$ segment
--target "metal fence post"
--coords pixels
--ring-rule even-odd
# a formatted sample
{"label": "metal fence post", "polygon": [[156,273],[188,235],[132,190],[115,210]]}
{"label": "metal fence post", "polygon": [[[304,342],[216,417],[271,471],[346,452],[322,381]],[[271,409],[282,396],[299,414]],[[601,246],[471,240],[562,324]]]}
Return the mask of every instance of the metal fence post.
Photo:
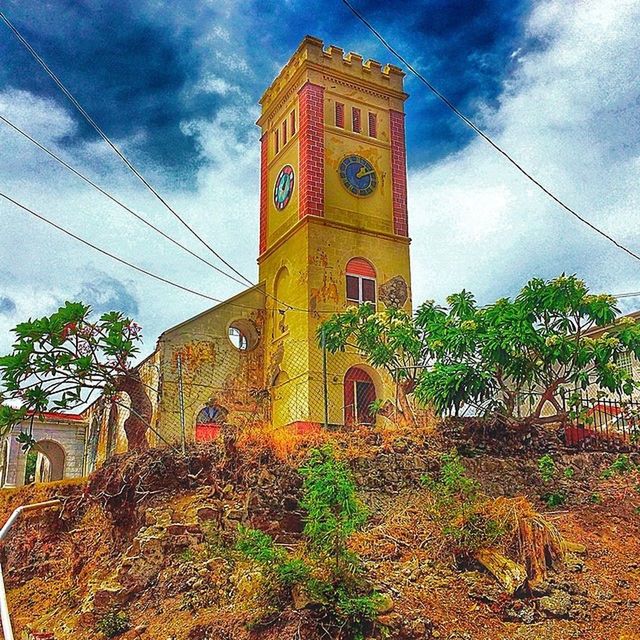
{"label": "metal fence post", "polygon": [[328,429],[328,389],[327,366],[327,359],[326,336],[324,325],[321,329],[321,343],[322,347],[323,369],[323,388],[324,410],[324,425],[325,429]]}
{"label": "metal fence post", "polygon": [[181,447],[183,455],[186,454],[186,436],[185,413],[184,400],[183,385],[182,366],[181,355],[178,355],[177,359],[177,363],[179,395],[180,425],[181,423]]}

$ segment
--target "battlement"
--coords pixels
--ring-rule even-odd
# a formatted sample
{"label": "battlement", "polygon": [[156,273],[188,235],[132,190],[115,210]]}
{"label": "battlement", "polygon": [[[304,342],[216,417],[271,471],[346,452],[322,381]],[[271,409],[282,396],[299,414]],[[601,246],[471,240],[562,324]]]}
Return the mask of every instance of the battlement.
{"label": "battlement", "polygon": [[392,95],[403,100],[407,97],[403,90],[404,73],[399,67],[389,64],[384,66],[377,61],[370,59],[365,61],[361,55],[352,52],[345,54],[342,48],[332,45],[325,47],[323,41],[310,35],[305,37],[293,55],[270,86],[263,95],[260,101],[264,113],[295,75],[304,67],[312,71],[331,74],[378,91]]}

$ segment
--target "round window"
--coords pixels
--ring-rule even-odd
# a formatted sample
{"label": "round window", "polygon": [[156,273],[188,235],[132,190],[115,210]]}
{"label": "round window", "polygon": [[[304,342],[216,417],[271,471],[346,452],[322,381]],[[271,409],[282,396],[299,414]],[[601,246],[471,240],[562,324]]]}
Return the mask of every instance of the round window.
{"label": "round window", "polygon": [[228,337],[232,345],[239,351],[249,351],[256,347],[259,341],[258,333],[254,324],[250,320],[244,319],[240,319],[231,323],[228,330]]}

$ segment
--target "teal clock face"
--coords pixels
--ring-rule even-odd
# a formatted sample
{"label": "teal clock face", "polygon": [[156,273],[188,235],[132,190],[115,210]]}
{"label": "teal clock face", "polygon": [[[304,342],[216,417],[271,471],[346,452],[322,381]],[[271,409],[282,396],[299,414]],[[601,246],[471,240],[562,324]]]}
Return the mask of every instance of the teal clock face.
{"label": "teal clock face", "polygon": [[290,201],[294,186],[294,171],[291,165],[285,165],[280,171],[276,179],[274,189],[274,202],[276,209],[281,210],[285,208]]}
{"label": "teal clock face", "polygon": [[372,194],[376,188],[378,179],[373,165],[365,158],[358,155],[349,155],[342,160],[339,167],[339,173],[342,183],[348,191],[357,196],[367,196]]}

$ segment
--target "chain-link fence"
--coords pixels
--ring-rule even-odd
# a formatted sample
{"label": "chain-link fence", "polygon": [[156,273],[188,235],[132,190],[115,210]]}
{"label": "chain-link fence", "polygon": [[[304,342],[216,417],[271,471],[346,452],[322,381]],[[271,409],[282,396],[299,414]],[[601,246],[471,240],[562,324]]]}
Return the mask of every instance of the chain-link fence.
{"label": "chain-link fence", "polygon": [[[387,373],[369,366],[360,354],[351,349],[332,354],[314,341],[287,339],[275,342],[266,355],[259,345],[252,350],[249,345],[232,346],[228,337],[213,338],[201,336],[180,344],[159,344],[158,350],[138,367],[136,372],[151,404],[150,416],[144,418],[148,427],[147,440],[151,446],[168,446],[180,450],[190,443],[215,439],[227,424],[238,427],[263,423],[275,426],[305,428],[312,425],[332,429],[355,424],[374,424],[394,419],[397,410],[396,387]],[[89,468],[127,448],[125,422],[135,408],[125,393],[112,398],[102,398],[92,409],[88,441]]]}

